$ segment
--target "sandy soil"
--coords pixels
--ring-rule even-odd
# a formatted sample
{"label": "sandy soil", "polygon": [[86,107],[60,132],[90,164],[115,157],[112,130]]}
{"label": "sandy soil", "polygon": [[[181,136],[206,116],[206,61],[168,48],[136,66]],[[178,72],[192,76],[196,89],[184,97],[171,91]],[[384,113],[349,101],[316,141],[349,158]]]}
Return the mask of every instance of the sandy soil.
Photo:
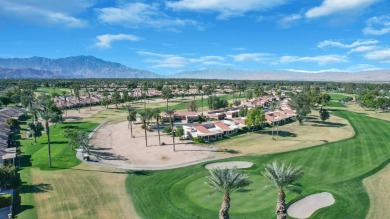
{"label": "sandy soil", "polygon": [[313,194],[306,197],[292,204],[287,210],[288,215],[294,218],[309,218],[313,213],[319,209],[329,206],[335,203],[335,200],[332,194],[327,192],[323,192],[321,193]]}
{"label": "sandy soil", "polygon": [[253,164],[252,162],[240,161],[233,161],[229,162],[222,162],[212,163],[205,165],[205,168],[210,169],[220,168],[221,169],[230,169],[235,168],[239,169],[246,168],[250,168]]}
{"label": "sandy soil", "polygon": [[366,217],[368,219],[385,218],[389,218],[390,188],[390,164],[385,167],[377,173],[363,180],[363,183],[367,190],[369,196],[370,202],[370,208],[368,213]]}
{"label": "sandy soil", "polygon": [[95,146],[93,153],[98,155],[100,159],[99,162],[121,166],[125,166],[129,168],[167,167],[189,163],[214,158],[215,151],[215,147],[202,147],[193,145],[190,141],[181,141],[176,137],[176,151],[173,152],[172,137],[161,133],[161,142],[165,142],[165,145],[161,146],[158,145],[158,135],[157,131],[151,132],[147,132],[148,138],[148,147],[145,146],[145,142],[144,131],[139,124],[133,126],[133,132],[134,138],[131,138],[130,130],[128,127],[128,122],[127,121],[116,124],[106,124],[99,129],[92,138],[91,143]]}
{"label": "sandy soil", "polygon": [[74,121],[90,117],[100,112],[101,111],[107,109],[103,106],[92,106],[91,109],[88,107],[81,108],[79,113],[78,109],[68,109],[65,114],[65,110],[64,112],[64,117],[66,120],[67,121]]}

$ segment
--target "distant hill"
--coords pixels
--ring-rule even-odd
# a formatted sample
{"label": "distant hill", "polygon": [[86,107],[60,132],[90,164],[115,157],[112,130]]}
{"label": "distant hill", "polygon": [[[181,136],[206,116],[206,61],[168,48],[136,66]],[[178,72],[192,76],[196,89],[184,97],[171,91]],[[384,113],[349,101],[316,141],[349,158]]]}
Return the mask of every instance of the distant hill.
{"label": "distant hill", "polygon": [[[44,70],[38,70],[30,68],[22,69],[17,69],[1,68],[0,66],[0,78],[2,79],[15,78],[52,78],[54,74],[53,72]],[[65,75],[58,74],[57,73],[56,78],[67,78],[67,76]]]}
{"label": "distant hill", "polygon": [[[91,56],[72,56],[72,57],[53,59],[41,57],[21,58],[10,58],[6,59],[0,58],[0,78],[61,78],[65,77],[70,78],[157,78],[161,77],[160,75],[147,71],[130,68],[121,64],[107,61]],[[13,74],[10,73],[13,69]]]}
{"label": "distant hill", "polygon": [[382,70],[377,70],[357,72],[352,73],[350,72],[331,72],[311,73],[307,73],[295,71],[283,70],[245,70],[223,69],[205,69],[203,70],[189,71],[185,71],[170,75],[167,77],[174,78],[189,78],[216,79],[229,79],[236,80],[234,79],[251,80],[278,80],[301,81],[319,81],[360,82],[390,82],[390,69]]}

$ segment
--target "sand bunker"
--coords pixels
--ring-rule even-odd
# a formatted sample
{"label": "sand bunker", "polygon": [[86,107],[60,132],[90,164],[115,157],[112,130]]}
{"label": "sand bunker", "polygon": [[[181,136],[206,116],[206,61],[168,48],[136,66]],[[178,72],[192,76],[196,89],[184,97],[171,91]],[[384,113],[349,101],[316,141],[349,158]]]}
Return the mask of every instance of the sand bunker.
{"label": "sand bunker", "polygon": [[327,192],[323,192],[321,193],[313,194],[306,197],[296,202],[291,205],[290,206],[287,211],[288,215],[292,217],[301,219],[305,218],[309,218],[313,213],[319,209],[329,206],[335,203],[335,200],[332,194]]}
{"label": "sand bunker", "polygon": [[222,162],[212,163],[205,165],[205,168],[209,169],[213,169],[217,168],[224,169],[229,168],[227,169],[235,168],[239,169],[246,168],[250,168],[253,164],[252,162],[240,161],[234,161],[230,162]]}

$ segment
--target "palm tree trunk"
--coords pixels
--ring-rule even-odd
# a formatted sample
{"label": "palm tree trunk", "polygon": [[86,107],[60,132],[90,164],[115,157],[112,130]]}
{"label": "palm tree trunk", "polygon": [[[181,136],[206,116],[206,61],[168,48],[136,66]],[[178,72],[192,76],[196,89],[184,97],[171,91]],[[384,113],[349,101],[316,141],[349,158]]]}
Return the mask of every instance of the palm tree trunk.
{"label": "palm tree trunk", "polygon": [[46,128],[46,131],[48,142],[47,141],[48,147],[48,151],[49,161],[49,165],[50,169],[52,166],[51,153],[50,138],[50,131],[48,122],[47,120],[45,124]]}
{"label": "palm tree trunk", "polygon": [[287,218],[287,214],[285,200],[285,195],[283,191],[279,191],[278,194],[278,196],[276,210],[277,219],[285,219]]}
{"label": "palm tree trunk", "polygon": [[159,142],[160,147],[161,145],[160,132],[159,119],[157,119],[158,132]]}
{"label": "palm tree trunk", "polygon": [[168,110],[168,99],[167,97],[166,110]]}
{"label": "palm tree trunk", "polygon": [[130,126],[131,134],[131,138],[133,138],[132,125],[132,121],[130,121]]}
{"label": "palm tree trunk", "polygon": [[220,211],[219,212],[219,219],[229,219],[230,200],[230,195],[227,193],[226,192],[223,196],[223,199]]}
{"label": "palm tree trunk", "polygon": [[274,120],[275,116],[274,118],[274,114],[273,112],[273,116],[272,127],[272,139],[275,139],[273,138],[274,134],[274,124],[275,126]]}
{"label": "palm tree trunk", "polygon": [[280,123],[279,125],[280,122],[281,121],[277,122],[277,127],[276,136],[276,140],[278,140],[279,127]]}
{"label": "palm tree trunk", "polygon": [[148,146],[147,141],[147,130],[145,129],[147,129],[146,125],[146,121],[144,121],[143,125],[144,123],[144,128],[145,136],[146,148]]}

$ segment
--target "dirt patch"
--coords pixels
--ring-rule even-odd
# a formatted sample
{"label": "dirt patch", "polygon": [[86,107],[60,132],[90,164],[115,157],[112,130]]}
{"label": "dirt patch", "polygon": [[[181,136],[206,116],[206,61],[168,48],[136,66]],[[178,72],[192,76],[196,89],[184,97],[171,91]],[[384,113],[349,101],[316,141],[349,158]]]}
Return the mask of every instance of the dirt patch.
{"label": "dirt patch", "polygon": [[93,151],[100,159],[98,162],[131,168],[145,168],[166,167],[184,164],[214,158],[215,148],[211,146],[207,146],[203,147],[194,145],[191,141],[180,141],[178,137],[175,139],[176,143],[176,151],[173,150],[172,137],[168,135],[161,133],[161,146],[159,144],[157,131],[147,132],[148,139],[147,137],[148,147],[145,143],[145,135],[144,131],[139,124],[133,126],[133,134],[134,138],[131,137],[131,133],[127,121],[114,124],[106,124],[99,129],[92,138],[91,142],[95,147]]}

